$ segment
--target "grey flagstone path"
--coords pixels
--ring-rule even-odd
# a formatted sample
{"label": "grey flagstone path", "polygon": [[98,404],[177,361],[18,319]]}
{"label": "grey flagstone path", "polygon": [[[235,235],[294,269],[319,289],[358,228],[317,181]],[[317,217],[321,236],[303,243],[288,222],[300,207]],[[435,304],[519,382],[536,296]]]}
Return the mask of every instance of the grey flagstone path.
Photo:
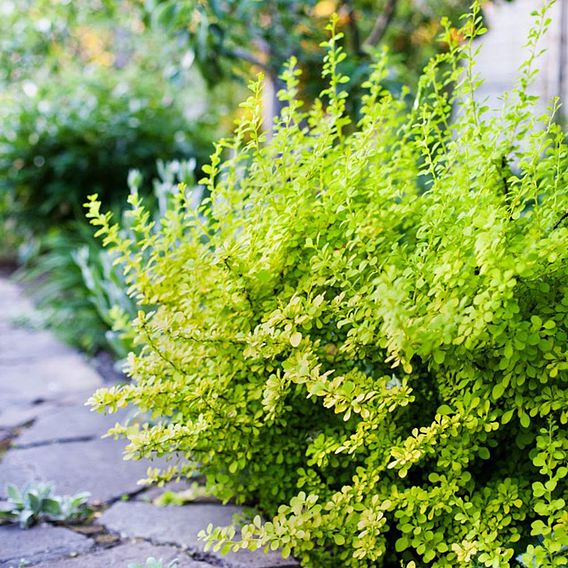
{"label": "grey flagstone path", "polygon": [[183,506],[156,507],[152,501],[162,491],[154,488],[145,489],[138,484],[151,462],[139,461],[123,461],[122,456],[123,442],[101,437],[121,417],[93,414],[84,404],[89,395],[105,383],[84,357],[60,342],[50,332],[27,329],[17,324],[33,312],[33,308],[17,286],[4,277],[0,277],[0,452],[7,447],[0,459],[0,501],[5,498],[6,483],[14,483],[20,487],[29,482],[51,482],[57,494],[66,495],[88,490],[92,502],[101,509],[91,534],[86,535],[70,527],[45,524],[26,530],[13,526],[0,526],[0,567],[39,566],[46,568],[125,568],[132,562],[144,563],[151,556],[162,560],[165,567],[172,560],[178,560],[178,568],[290,568],[299,566],[294,560],[282,558],[278,552],[241,551],[224,556],[206,550],[196,535],[209,524],[228,525],[240,508],[214,502],[197,502]]}

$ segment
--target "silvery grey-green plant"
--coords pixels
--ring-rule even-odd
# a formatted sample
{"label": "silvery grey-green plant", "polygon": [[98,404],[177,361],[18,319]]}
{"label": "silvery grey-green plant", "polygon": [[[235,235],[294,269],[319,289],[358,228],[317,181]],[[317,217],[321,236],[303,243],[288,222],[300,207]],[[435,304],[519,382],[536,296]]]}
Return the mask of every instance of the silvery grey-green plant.
{"label": "silvery grey-green plant", "polygon": [[9,500],[0,509],[0,522],[17,523],[23,528],[28,528],[43,520],[50,521],[73,522],[83,520],[89,516],[91,511],[87,504],[90,493],[82,492],[72,496],[59,496],[54,493],[54,488],[52,484],[37,483],[39,484],[28,484],[20,489],[15,484],[8,484],[5,489]]}

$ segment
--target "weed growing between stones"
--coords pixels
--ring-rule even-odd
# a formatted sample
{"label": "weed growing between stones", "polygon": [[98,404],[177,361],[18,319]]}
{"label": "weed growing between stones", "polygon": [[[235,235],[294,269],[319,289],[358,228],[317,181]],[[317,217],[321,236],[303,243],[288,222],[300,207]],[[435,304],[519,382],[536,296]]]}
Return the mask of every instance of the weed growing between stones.
{"label": "weed growing between stones", "polygon": [[163,561],[157,559],[153,557],[147,558],[144,564],[140,563],[130,563],[127,568],[177,568],[178,564],[175,560],[171,562],[166,566],[164,566]]}

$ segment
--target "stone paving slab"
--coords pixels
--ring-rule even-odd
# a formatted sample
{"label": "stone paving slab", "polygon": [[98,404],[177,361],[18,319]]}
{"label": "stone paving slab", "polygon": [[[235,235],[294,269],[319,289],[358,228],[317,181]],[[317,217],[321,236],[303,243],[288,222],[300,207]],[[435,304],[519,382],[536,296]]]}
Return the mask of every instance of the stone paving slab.
{"label": "stone paving slab", "polygon": [[124,418],[125,412],[109,415],[105,415],[91,411],[87,406],[70,406],[53,409],[45,413],[37,419],[33,425],[22,433],[15,442],[15,447],[29,446],[49,443],[62,442],[100,438],[106,431]]}
{"label": "stone paving slab", "polygon": [[25,361],[50,358],[65,355],[73,354],[73,350],[59,341],[50,333],[45,331],[33,330],[20,327],[9,326],[0,328],[0,364],[5,365]]}
{"label": "stone paving slab", "polygon": [[223,566],[231,568],[290,568],[299,566],[292,558],[285,559],[277,552],[270,552],[241,550],[223,555],[219,552],[209,550],[205,553],[205,543],[196,536],[211,523],[215,526],[226,526],[232,524],[234,515],[243,511],[240,507],[209,504],[195,504],[183,506],[156,507],[144,502],[118,502],[105,512],[98,521],[108,529],[130,538],[145,538],[155,544],[172,544],[183,547],[193,553],[209,555]]}
{"label": "stone paving slab", "polygon": [[128,543],[109,549],[92,553],[72,559],[55,561],[42,564],[42,568],[127,568],[129,563],[137,562],[144,565],[147,558],[152,557],[162,561],[165,568],[172,561],[177,560],[177,568],[212,568],[211,564],[194,560],[188,557],[186,553],[170,546],[155,546],[143,541],[135,543]]}
{"label": "stone paving slab", "polygon": [[60,357],[33,362],[24,362],[14,365],[3,365],[0,375],[0,403],[2,407],[18,402],[31,402],[39,400],[58,400],[61,396],[76,392],[93,391],[103,384],[99,375],[88,365],[83,357],[75,353],[71,353]]}
{"label": "stone paving slab", "polygon": [[53,482],[57,494],[73,494],[85,491],[91,492],[91,501],[108,502],[119,498],[124,495],[140,491],[142,487],[137,484],[138,480],[145,478],[147,469],[153,462],[143,460],[137,461],[124,461],[122,455],[124,443],[112,439],[72,442],[19,449],[10,449],[0,463],[0,495],[4,494],[6,483],[14,483],[19,486],[29,482]]}
{"label": "stone paving slab", "polygon": [[6,405],[5,409],[0,406],[0,430],[13,430],[36,419],[43,414],[55,408],[55,405],[45,404],[35,404],[28,402],[22,402],[11,405]]}
{"label": "stone paving slab", "polygon": [[4,278],[0,278],[0,322],[12,322],[13,319],[32,314],[33,308],[31,301],[23,296],[18,286],[12,282]]}
{"label": "stone paving slab", "polygon": [[[93,394],[93,389],[85,391],[77,391],[69,393],[61,393],[61,395],[53,399],[49,400],[40,399],[23,401],[8,400],[0,398],[0,440],[2,436],[2,431],[9,433],[14,430],[37,419],[42,416],[73,405],[83,407],[86,400]],[[0,375],[2,372],[2,368],[0,363]]]}
{"label": "stone paving slab", "polygon": [[0,566],[7,568],[18,568],[21,560],[27,561],[29,565],[42,564],[47,561],[86,552],[92,549],[93,543],[90,539],[65,528],[43,525],[25,531],[16,526],[0,527]]}

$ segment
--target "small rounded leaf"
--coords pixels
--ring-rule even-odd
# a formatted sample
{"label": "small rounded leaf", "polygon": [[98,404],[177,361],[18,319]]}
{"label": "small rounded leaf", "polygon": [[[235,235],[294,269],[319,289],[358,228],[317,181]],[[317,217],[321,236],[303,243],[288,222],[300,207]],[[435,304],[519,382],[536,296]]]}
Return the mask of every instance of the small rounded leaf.
{"label": "small rounded leaf", "polygon": [[294,347],[298,347],[302,339],[302,334],[299,332],[294,332],[290,337],[290,344]]}

